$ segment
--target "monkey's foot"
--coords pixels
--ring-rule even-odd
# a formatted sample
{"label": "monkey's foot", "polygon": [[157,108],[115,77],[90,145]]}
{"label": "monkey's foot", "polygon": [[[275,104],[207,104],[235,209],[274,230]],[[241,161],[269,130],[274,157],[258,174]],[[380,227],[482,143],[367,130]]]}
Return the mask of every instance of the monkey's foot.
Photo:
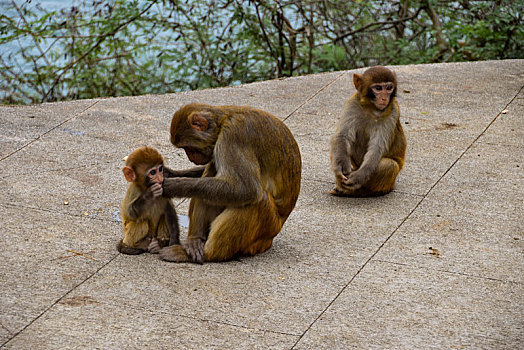
{"label": "monkey's foot", "polygon": [[149,253],[154,254],[158,254],[161,249],[160,243],[159,243],[158,239],[157,239],[153,237],[151,240],[150,244],[148,245],[148,249]]}
{"label": "monkey's foot", "polygon": [[202,264],[204,259],[204,247],[205,241],[199,238],[193,238],[191,239],[186,239],[184,246],[185,250],[190,257],[191,257],[193,261],[197,263]]}
{"label": "monkey's foot", "polygon": [[145,252],[145,250],[140,248],[136,248],[130,247],[124,244],[122,240],[117,244],[117,249],[120,253],[128,255],[136,255],[141,254]]}
{"label": "monkey's foot", "polygon": [[333,188],[333,189],[328,192],[330,194],[334,196],[345,197],[351,196],[351,194],[352,193],[341,190],[336,187]]}
{"label": "monkey's foot", "polygon": [[360,198],[371,197],[375,197],[382,196],[390,192],[391,191],[377,191],[375,192],[363,187],[353,190],[341,190],[335,187],[329,193],[332,195],[342,197]]}
{"label": "monkey's foot", "polygon": [[167,261],[180,263],[181,262],[192,262],[192,260],[188,255],[185,250],[181,245],[173,245],[161,249],[159,250],[159,254],[161,259]]}

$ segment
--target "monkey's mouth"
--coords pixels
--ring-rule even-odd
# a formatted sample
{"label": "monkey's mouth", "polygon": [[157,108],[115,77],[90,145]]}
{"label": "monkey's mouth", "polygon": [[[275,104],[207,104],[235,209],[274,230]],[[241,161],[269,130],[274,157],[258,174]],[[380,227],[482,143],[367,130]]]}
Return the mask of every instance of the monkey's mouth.
{"label": "monkey's mouth", "polygon": [[200,152],[193,148],[189,147],[184,147],[184,150],[189,160],[195,164],[200,165],[204,165],[208,163],[211,159],[212,158],[208,156],[201,152]]}
{"label": "monkey's mouth", "polygon": [[376,103],[377,110],[378,108],[381,112],[382,111],[388,106],[388,103],[386,102],[382,102],[384,103],[377,102],[379,103]]}

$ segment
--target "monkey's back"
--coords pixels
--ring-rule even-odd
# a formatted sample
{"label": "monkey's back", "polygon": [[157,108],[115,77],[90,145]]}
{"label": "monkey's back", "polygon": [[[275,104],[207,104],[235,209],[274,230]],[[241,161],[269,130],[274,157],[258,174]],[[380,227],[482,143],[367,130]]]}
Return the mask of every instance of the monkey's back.
{"label": "monkey's back", "polygon": [[232,136],[237,147],[251,147],[260,168],[260,180],[265,191],[272,196],[281,216],[285,220],[294,208],[300,191],[302,162],[300,151],[297,143],[291,132],[283,122],[269,113],[255,108],[232,106],[228,108],[229,119],[225,127],[229,128],[228,133],[228,138]]}

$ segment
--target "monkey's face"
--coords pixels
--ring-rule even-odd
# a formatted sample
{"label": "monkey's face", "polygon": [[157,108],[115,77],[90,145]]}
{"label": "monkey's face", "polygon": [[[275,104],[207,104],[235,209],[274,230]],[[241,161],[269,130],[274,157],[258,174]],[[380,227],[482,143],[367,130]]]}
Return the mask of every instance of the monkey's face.
{"label": "monkey's face", "polygon": [[158,184],[162,184],[164,180],[163,169],[163,164],[159,164],[155,166],[148,169],[147,170],[145,174],[146,181],[146,185],[150,186],[151,185],[155,183]]}
{"label": "monkey's face", "polygon": [[207,154],[195,148],[191,147],[183,147],[184,150],[187,156],[190,161],[197,165],[204,165],[210,162],[212,158],[212,154]]}
{"label": "monkey's face", "polygon": [[381,111],[385,109],[389,104],[391,100],[394,89],[394,83],[390,82],[384,83],[375,83],[370,86],[368,95],[370,95],[372,101],[376,108]]}

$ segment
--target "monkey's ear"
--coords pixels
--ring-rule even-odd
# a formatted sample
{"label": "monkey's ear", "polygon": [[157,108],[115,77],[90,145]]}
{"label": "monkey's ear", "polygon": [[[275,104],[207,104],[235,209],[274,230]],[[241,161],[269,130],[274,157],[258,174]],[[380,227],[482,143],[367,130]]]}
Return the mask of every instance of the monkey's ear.
{"label": "monkey's ear", "polygon": [[132,183],[133,182],[136,180],[136,175],[134,171],[131,167],[127,166],[125,166],[122,170],[125,178],[127,181]]}
{"label": "monkey's ear", "polygon": [[353,82],[356,89],[360,91],[360,86],[361,88],[363,78],[362,75],[355,73],[353,75]]}
{"label": "monkey's ear", "polygon": [[203,114],[194,112],[190,115],[189,120],[190,124],[192,128],[198,131],[206,131],[208,128],[208,122],[204,115]]}

